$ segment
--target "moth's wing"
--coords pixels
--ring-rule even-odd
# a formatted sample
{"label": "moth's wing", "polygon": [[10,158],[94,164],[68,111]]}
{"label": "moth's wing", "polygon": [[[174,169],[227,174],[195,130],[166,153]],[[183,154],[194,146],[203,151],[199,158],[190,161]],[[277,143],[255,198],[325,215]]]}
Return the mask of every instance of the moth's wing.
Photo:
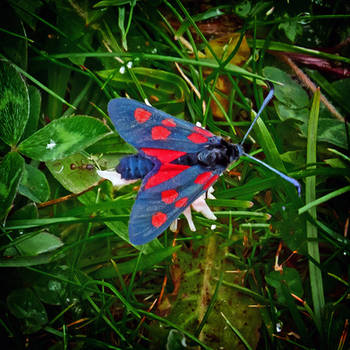
{"label": "moth's wing", "polygon": [[109,101],[108,111],[112,121],[121,137],[139,150],[143,154],[152,159],[155,165],[151,172],[143,180],[142,185],[132,210],[129,222],[129,236],[132,244],[145,244],[161,234],[183,211],[187,207],[213,184],[223,170],[219,167],[214,171],[210,171],[199,165],[172,164],[171,162],[188,153],[195,153],[203,150],[208,145],[220,143],[220,139],[208,131],[185,121],[175,118],[168,114],[133,100],[121,98]]}
{"label": "moth's wing", "polygon": [[188,153],[193,153],[202,150],[205,145],[209,144],[212,137],[217,138],[210,132],[183,120],[178,119],[166,113],[144,104],[137,101],[124,98],[118,98],[110,101],[108,105],[108,113],[116,129],[121,137],[126,141],[138,149],[147,148],[170,149]]}
{"label": "moth's wing", "polygon": [[162,233],[184,210],[188,206],[208,189],[217,179],[221,173],[222,169],[215,171],[209,171],[200,165],[188,166],[172,164],[159,164],[157,169],[146,176],[133,207],[129,222],[129,234],[130,242],[138,245],[147,243]]}

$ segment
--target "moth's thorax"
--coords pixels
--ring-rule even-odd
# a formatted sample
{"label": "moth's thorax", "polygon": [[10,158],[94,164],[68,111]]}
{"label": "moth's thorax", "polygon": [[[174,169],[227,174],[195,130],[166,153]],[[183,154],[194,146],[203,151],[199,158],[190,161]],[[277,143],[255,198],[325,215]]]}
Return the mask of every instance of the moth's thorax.
{"label": "moth's thorax", "polygon": [[220,139],[216,138],[214,143],[206,146],[206,148],[198,153],[197,156],[199,164],[200,164],[208,168],[212,168],[214,169],[219,166],[225,168],[231,163],[236,160],[241,156],[242,152],[242,147],[237,144],[232,144],[220,138]]}

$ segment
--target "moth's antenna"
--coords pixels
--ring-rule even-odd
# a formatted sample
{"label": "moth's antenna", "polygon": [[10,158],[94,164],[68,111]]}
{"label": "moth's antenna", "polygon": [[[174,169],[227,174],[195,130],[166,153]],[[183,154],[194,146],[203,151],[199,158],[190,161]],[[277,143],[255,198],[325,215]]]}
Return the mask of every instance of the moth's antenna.
{"label": "moth's antenna", "polygon": [[274,93],[274,89],[272,85],[271,84],[271,88],[268,94],[264,100],[260,108],[253,121],[248,130],[244,136],[240,144],[239,143],[241,154],[241,155],[245,156],[255,161],[281,177],[285,180],[292,184],[296,187],[299,196],[300,198],[301,192],[301,187],[300,183],[296,180],[288,176],[258,159],[244,152],[243,148],[242,146],[257,120],[266,106],[270,101],[273,97]]}
{"label": "moth's antenna", "polygon": [[253,160],[267,168],[271,171],[275,173],[281,177],[285,180],[292,184],[296,187],[298,194],[299,198],[301,194],[301,186],[299,182],[293,178],[290,177],[281,172],[265,163],[262,161],[252,156],[251,156],[243,151],[242,150],[242,155],[248,157],[248,158]]}
{"label": "moth's antenna", "polygon": [[240,146],[242,146],[252,129],[260,115],[266,106],[270,101],[273,97],[274,93],[274,89],[272,85],[271,84],[271,88],[268,94],[264,100],[259,110],[250,126],[248,130],[244,136],[240,144]]}

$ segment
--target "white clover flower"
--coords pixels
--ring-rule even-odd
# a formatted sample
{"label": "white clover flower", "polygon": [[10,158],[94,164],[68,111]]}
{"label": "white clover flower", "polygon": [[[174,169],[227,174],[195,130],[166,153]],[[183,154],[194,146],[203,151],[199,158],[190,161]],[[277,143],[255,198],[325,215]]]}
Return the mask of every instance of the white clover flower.
{"label": "white clover flower", "polygon": [[102,178],[107,179],[112,182],[113,186],[117,187],[118,188],[131,184],[136,182],[138,180],[126,180],[122,178],[121,179],[121,174],[120,174],[114,169],[110,169],[112,170],[101,171],[103,170],[97,170],[97,174]]}
{"label": "white clover flower", "polygon": [[185,209],[183,213],[188,222],[191,231],[195,232],[196,228],[194,224],[192,219],[191,208],[191,206],[194,211],[201,213],[204,217],[211,220],[215,220],[217,219],[207,204],[205,200],[206,198],[211,199],[215,199],[215,198],[212,193],[214,192],[214,188],[211,186],[206,193],[203,194],[198,198],[189,206]]}

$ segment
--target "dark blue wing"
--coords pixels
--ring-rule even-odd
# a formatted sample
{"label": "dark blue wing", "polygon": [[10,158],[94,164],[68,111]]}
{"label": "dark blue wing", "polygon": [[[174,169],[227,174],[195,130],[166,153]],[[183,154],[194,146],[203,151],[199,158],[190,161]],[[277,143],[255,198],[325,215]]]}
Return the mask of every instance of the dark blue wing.
{"label": "dark blue wing", "polygon": [[129,232],[130,242],[134,244],[145,244],[159,235],[195,200],[201,195],[213,184],[224,169],[220,166],[212,172],[198,164],[191,166],[172,162],[187,153],[196,153],[202,151],[206,145],[219,144],[221,139],[210,132],[185,121],[175,118],[168,114],[133,100],[121,98],[109,101],[108,112],[115,127],[121,137],[136,148],[140,150],[140,154],[152,160],[155,167],[144,177],[140,191],[133,207],[129,222]]}
{"label": "dark blue wing", "polygon": [[146,147],[148,148],[169,149],[190,153],[202,150],[204,146],[208,144],[211,138],[216,138],[211,132],[187,122],[173,117],[166,113],[146,105],[137,101],[124,98],[118,98],[110,101],[108,105],[108,113],[116,129],[121,137],[130,144],[139,149]]}
{"label": "dark blue wing", "polygon": [[[161,172],[159,167],[146,176],[144,180],[140,191],[133,207],[129,222],[129,234],[130,242],[137,245],[144,244],[150,241],[159,235],[195,200],[206,191],[218,178],[221,170],[209,171],[198,164],[193,166],[187,166],[186,169],[179,169],[179,174],[159,184],[147,187],[150,182],[150,179]],[[176,170],[177,165],[168,164],[160,165],[166,173]],[[178,167],[186,167],[179,164]]]}

